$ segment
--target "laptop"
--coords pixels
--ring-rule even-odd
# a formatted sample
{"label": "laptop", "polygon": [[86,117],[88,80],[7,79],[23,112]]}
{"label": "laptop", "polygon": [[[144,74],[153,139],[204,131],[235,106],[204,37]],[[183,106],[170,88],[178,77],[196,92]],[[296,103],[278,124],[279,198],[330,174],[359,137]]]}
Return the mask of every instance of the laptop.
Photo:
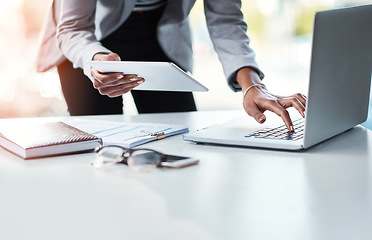
{"label": "laptop", "polygon": [[[200,143],[219,144],[237,146],[256,147],[289,150],[299,150],[308,148],[348,130],[367,120],[372,68],[372,4],[353,7],[323,11],[315,13],[312,46],[312,52],[307,105],[305,114],[306,118],[301,120],[291,108],[291,115],[295,130],[293,134],[288,132],[281,118],[265,112],[269,121],[275,118],[275,122],[265,123],[264,129],[258,129],[257,124],[249,124],[247,115],[223,124],[219,124],[183,135],[184,140]],[[279,123],[283,126],[273,126]]]}
{"label": "laptop", "polygon": [[195,91],[205,92],[209,90],[203,85],[192,77],[192,76],[185,72],[175,64],[170,62],[152,62],[130,61],[89,61],[90,68],[94,68],[102,72],[122,72],[125,74],[135,74],[146,79],[144,83],[135,88],[137,90],[166,91],[194,92]]}

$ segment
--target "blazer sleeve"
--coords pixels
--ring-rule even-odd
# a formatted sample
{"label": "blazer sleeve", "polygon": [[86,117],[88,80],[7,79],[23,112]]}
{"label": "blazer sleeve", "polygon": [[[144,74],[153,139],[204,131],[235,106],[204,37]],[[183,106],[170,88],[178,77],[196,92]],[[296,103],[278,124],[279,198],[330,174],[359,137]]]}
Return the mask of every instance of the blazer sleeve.
{"label": "blazer sleeve", "polygon": [[234,91],[242,90],[236,80],[236,74],[238,70],[244,67],[251,67],[257,71],[261,79],[263,79],[264,75],[256,63],[254,50],[249,47],[250,40],[246,33],[247,29],[247,25],[244,20],[241,10],[241,0],[204,0],[204,6],[208,30],[216,52],[217,52],[219,59],[222,64],[224,72],[228,82],[229,87]]}
{"label": "blazer sleeve", "polygon": [[104,53],[110,53],[111,51],[103,46],[97,39],[95,35],[95,17],[97,0],[61,0],[61,3],[58,16],[56,34],[58,45],[64,56],[72,62],[75,68],[82,68],[86,76],[90,77],[90,69],[84,66],[86,61],[92,60],[94,54],[101,52]]}

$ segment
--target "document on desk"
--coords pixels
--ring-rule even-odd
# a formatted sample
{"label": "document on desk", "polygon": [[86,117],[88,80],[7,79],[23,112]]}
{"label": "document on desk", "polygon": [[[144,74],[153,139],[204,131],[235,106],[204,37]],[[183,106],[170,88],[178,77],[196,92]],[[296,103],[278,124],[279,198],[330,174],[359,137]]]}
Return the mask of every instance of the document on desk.
{"label": "document on desk", "polygon": [[102,139],[104,145],[114,144],[130,148],[152,141],[159,140],[170,136],[188,132],[188,127],[184,125],[165,124],[157,123],[130,123],[115,121],[94,120],[78,118],[73,118],[64,120],[64,122],[98,137]]}

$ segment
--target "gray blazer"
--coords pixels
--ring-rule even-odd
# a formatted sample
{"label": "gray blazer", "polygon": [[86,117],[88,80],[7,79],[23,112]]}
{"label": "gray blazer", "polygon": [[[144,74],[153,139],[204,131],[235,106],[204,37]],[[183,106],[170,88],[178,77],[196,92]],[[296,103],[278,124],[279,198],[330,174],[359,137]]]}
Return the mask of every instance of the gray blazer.
{"label": "gray blazer", "polygon": [[[92,59],[95,53],[110,53],[111,51],[103,46],[99,41],[114,31],[128,18],[137,0],[54,0],[43,28],[37,66],[39,71],[45,71],[59,64],[67,58],[72,62],[75,68],[83,68],[86,75],[90,77],[90,70],[86,66],[85,62]],[[222,64],[225,75],[232,90],[237,91],[241,88],[235,81],[236,71],[243,67],[253,67],[263,79],[263,74],[259,69],[255,59],[254,51],[249,46],[249,39],[246,33],[247,27],[241,11],[241,0],[204,0],[204,7],[208,30],[215,49]],[[168,0],[164,12],[157,29],[159,42],[165,53],[185,70],[192,71],[192,42],[188,16],[196,0]]]}

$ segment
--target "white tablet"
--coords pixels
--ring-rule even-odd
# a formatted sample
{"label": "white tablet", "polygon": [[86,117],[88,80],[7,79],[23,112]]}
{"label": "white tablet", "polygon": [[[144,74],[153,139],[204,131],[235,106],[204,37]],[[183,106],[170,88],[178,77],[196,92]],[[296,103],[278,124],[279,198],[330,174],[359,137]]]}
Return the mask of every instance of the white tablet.
{"label": "white tablet", "polygon": [[128,61],[89,61],[90,67],[96,69],[101,72],[107,73],[108,72],[121,72],[125,74],[136,74],[140,77],[144,78],[146,81],[134,89],[138,90],[170,91],[175,91],[190,92],[195,91],[206,92],[208,89],[173,63],[169,62],[150,62]]}

